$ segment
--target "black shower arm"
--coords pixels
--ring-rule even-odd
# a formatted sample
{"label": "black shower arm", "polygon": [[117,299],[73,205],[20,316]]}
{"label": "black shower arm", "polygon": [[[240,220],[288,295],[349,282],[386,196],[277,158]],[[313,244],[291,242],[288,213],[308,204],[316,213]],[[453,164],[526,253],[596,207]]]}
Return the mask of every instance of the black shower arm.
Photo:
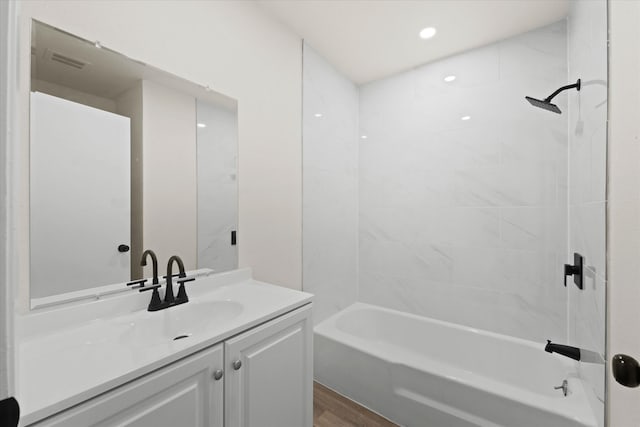
{"label": "black shower arm", "polygon": [[556,96],[563,91],[575,88],[579,91],[580,91],[581,85],[581,79],[578,79],[576,83],[564,86],[558,89],[549,96],[546,98],[544,102],[549,102]]}

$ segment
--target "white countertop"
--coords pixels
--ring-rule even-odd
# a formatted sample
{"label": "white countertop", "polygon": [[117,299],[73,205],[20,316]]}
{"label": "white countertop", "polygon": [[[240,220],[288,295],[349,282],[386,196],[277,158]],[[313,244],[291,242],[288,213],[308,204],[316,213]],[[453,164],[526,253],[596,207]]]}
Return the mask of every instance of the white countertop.
{"label": "white countertop", "polygon": [[[68,408],[191,354],[310,302],[312,298],[310,294],[264,283],[252,279],[250,270],[246,269],[209,276],[186,284],[190,302],[158,312],[147,312],[146,308],[152,292],[139,293],[135,292],[85,304],[31,313],[18,319],[19,370],[17,397],[21,406],[21,425],[25,426]],[[191,320],[196,311],[212,314],[205,322]],[[172,341],[172,333],[192,334],[188,338]]]}

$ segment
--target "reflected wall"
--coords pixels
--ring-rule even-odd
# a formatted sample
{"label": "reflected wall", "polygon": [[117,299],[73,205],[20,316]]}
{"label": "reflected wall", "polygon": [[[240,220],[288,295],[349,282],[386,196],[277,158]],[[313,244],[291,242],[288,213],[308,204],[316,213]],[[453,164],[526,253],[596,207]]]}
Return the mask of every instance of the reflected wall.
{"label": "reflected wall", "polygon": [[237,184],[238,180],[237,169],[238,136],[237,131],[237,112],[233,109],[197,100],[197,153],[196,158],[197,168],[197,264],[199,268],[211,268],[217,271],[225,271],[237,268],[238,261],[236,238],[231,235],[237,231],[238,201]]}

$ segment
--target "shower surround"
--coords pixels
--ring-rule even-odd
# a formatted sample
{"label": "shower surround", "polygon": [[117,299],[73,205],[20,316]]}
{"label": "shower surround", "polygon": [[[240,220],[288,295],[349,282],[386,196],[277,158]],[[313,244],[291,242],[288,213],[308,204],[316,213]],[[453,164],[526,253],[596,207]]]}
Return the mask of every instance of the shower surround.
{"label": "shower surround", "polygon": [[[578,252],[585,256],[585,285],[582,291],[573,286],[568,289],[568,343],[605,354],[605,312],[607,276],[606,267],[606,214],[607,196],[606,192],[607,172],[607,61],[607,3],[603,1],[580,2],[575,0],[571,5],[568,29],[568,48],[569,80],[581,76],[584,85],[579,97],[570,97],[568,112],[569,126],[569,252]],[[605,381],[605,365],[580,364],[578,374],[594,391],[596,398],[591,405],[598,410],[598,419],[604,419]]]}
{"label": "shower surround", "polygon": [[[532,107],[523,97],[527,95],[543,97],[567,83],[566,23],[562,22],[436,62],[360,87],[360,127],[362,136],[359,148],[359,301],[535,341],[566,340],[566,291],[562,284],[562,265],[567,261],[567,114],[560,115]],[[566,112],[567,92],[553,99]],[[445,76],[456,76],[452,82],[444,81]]]}
{"label": "shower surround", "polygon": [[[315,295],[316,337],[329,330],[326,325],[363,303],[463,326],[473,333],[484,334],[483,330],[529,341],[533,353],[542,352],[546,339],[604,353],[606,158],[606,1],[572,2],[567,20],[356,87],[305,44],[303,75],[303,286]],[[589,408],[578,411],[599,426],[604,425],[604,365],[575,363],[575,370],[569,376],[580,380]],[[344,381],[358,387],[377,374],[376,370],[340,381],[322,377],[322,367],[341,362],[345,356],[317,346],[315,358],[318,379],[338,391]],[[543,97],[581,77],[583,90],[563,92],[554,99],[562,115],[532,107],[523,97]],[[571,281],[563,288],[563,265],[573,259],[573,251],[585,256],[585,290],[578,290]],[[428,331],[398,330],[400,337],[420,337],[417,342],[436,340]],[[408,363],[410,353],[397,354],[399,364]],[[354,349],[350,338],[345,349]]]}
{"label": "shower surround", "polygon": [[[357,87],[339,73],[309,46],[304,45],[303,180],[303,278],[305,290],[316,294],[316,323],[358,301],[540,342],[546,339],[563,342],[567,339],[567,293],[562,284],[562,268],[567,256],[568,156],[567,114],[559,115],[531,107],[524,95],[544,97],[567,82],[567,29],[564,21]],[[564,112],[567,108],[567,92],[553,99]],[[446,76],[456,76],[454,81],[445,82]]]}
{"label": "shower surround", "polygon": [[354,84],[339,73],[309,46],[305,43],[303,59],[303,197],[303,287],[315,295],[314,322],[318,322],[354,303],[357,299],[358,269],[358,196],[357,189],[358,171],[358,89]]}

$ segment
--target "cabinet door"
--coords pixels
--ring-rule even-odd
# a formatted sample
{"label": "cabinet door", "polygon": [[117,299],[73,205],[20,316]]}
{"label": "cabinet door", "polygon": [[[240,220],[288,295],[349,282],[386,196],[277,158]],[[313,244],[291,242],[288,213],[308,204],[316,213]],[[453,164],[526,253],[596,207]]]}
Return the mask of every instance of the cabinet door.
{"label": "cabinet door", "polygon": [[307,305],[251,330],[225,342],[225,369],[227,373],[225,384],[225,409],[226,427],[312,427],[312,339],[311,306]]}
{"label": "cabinet door", "polygon": [[223,346],[221,344],[177,362],[78,406],[37,424],[38,427],[85,427],[89,426],[110,427],[223,427],[223,397],[224,387],[223,378],[216,380],[214,374],[216,370],[223,369]]}

